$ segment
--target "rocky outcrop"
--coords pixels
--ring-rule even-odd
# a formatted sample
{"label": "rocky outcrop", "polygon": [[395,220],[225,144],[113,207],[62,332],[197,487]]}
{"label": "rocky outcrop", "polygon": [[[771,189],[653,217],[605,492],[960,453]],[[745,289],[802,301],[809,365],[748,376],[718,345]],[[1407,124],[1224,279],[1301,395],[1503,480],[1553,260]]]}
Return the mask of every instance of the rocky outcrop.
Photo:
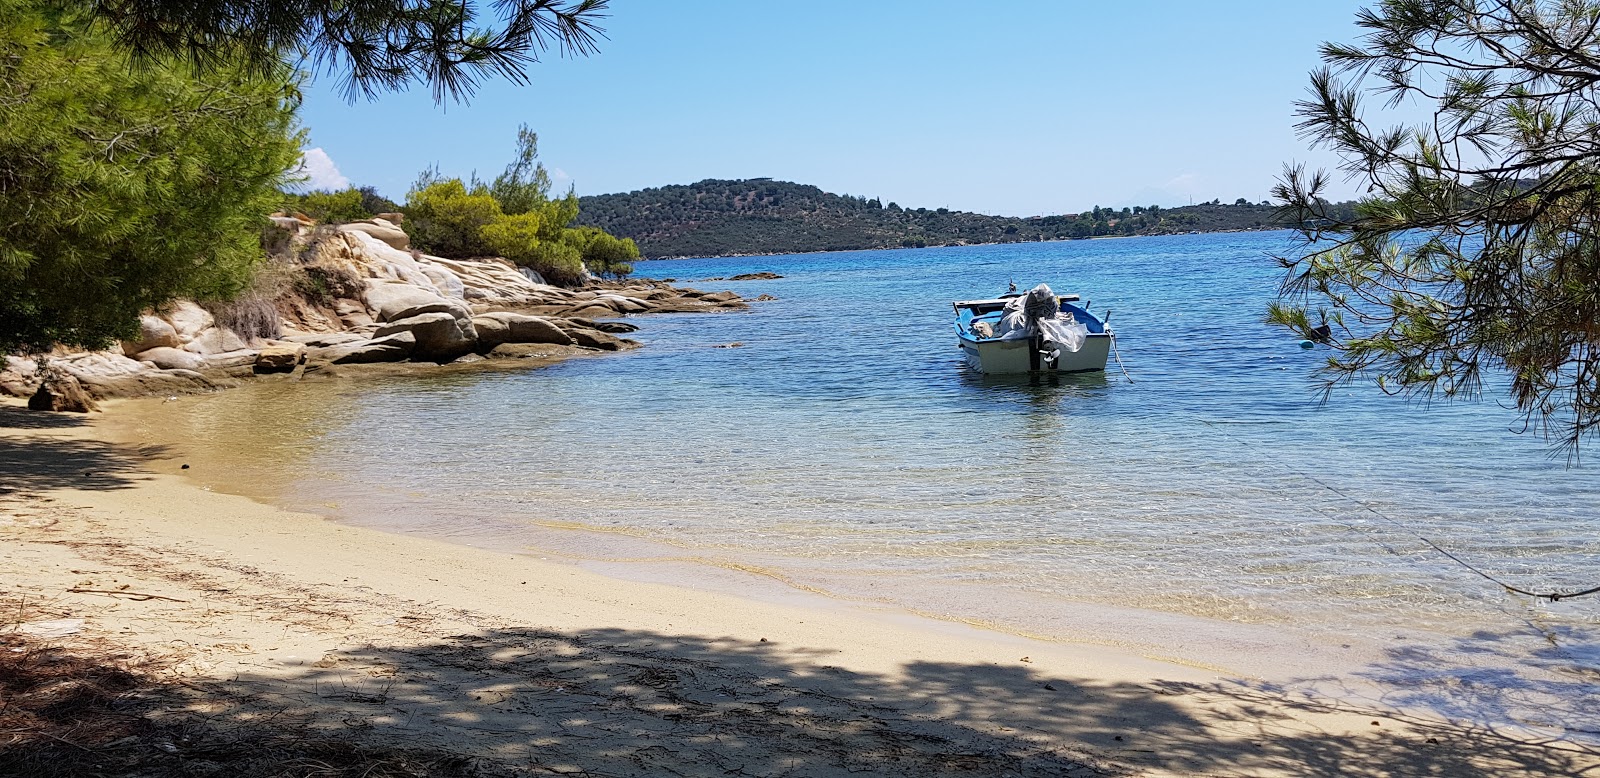
{"label": "rocky outcrop", "polygon": [[28,408],[35,410],[60,411],[86,413],[99,409],[74,375],[60,370],[47,370],[40,385],[28,401]]}
{"label": "rocky outcrop", "polygon": [[470,319],[456,317],[448,312],[432,312],[421,314],[389,323],[378,328],[374,335],[379,338],[398,333],[409,333],[415,341],[410,357],[415,360],[448,363],[477,349],[477,334]]}
{"label": "rocky outcrop", "polygon": [[254,358],[253,367],[254,372],[262,374],[269,373],[284,373],[291,372],[305,360],[307,348],[304,344],[289,342],[280,342],[265,346]]}
{"label": "rocky outcrop", "polygon": [[298,215],[276,215],[271,243],[279,253],[281,286],[276,299],[277,327],[251,327],[263,339],[231,329],[222,322],[241,321],[240,315],[182,300],[141,317],[137,335],[102,353],[52,353],[45,371],[32,359],[5,356],[0,364],[0,392],[22,397],[38,395],[47,372],[63,375],[39,402],[71,397],[74,385],[91,401],[96,398],[211,391],[250,375],[290,374],[296,378],[334,374],[327,366],[400,361],[451,363],[467,360],[557,356],[591,350],[613,351],[636,347],[639,343],[619,336],[638,329],[615,318],[649,313],[725,311],[748,307],[735,293],[681,289],[656,281],[596,283],[584,291],[556,287],[502,259],[451,260],[412,252],[397,215],[333,227],[319,227]]}

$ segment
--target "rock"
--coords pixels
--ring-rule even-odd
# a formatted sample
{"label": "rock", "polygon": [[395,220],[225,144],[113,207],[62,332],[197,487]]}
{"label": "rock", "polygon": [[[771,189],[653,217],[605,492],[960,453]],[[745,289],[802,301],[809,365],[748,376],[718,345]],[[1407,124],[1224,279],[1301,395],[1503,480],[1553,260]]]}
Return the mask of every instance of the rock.
{"label": "rock", "polygon": [[28,402],[28,407],[33,410],[60,411],[84,413],[97,410],[97,406],[75,376],[65,371],[52,369],[47,370],[42,382]]}
{"label": "rock", "polygon": [[211,327],[200,332],[183,346],[184,350],[195,353],[209,356],[248,349],[249,345],[245,340],[231,330],[219,327]]}
{"label": "rock", "polygon": [[699,299],[703,301],[722,303],[738,301],[740,298],[737,293],[730,291],[725,291],[721,292],[711,293],[701,295]]}
{"label": "rock", "polygon": [[454,365],[462,365],[485,361],[485,357],[474,353],[468,353],[448,363]]}
{"label": "rock", "polygon": [[769,294],[763,294],[754,299],[758,302],[774,301],[778,299],[777,298]]}
{"label": "rock", "polygon": [[485,355],[492,359],[540,358],[566,355],[579,351],[575,347],[550,344],[526,344],[506,343],[497,346]]}
{"label": "rock", "polygon": [[385,337],[342,344],[323,348],[309,349],[306,356],[308,360],[315,360],[338,364],[359,364],[402,361],[410,356],[417,342],[415,336],[410,332],[398,332]]}
{"label": "rock", "polygon": [[471,320],[457,318],[450,313],[433,311],[382,325],[374,334],[379,338],[401,332],[409,332],[415,337],[415,347],[410,356],[414,360],[447,363],[477,349],[477,334]]}
{"label": "rock", "polygon": [[343,224],[337,228],[342,232],[360,232],[371,236],[398,250],[407,250],[410,246],[410,239],[408,234],[387,220],[374,219],[363,222],[355,222]]}
{"label": "rock", "polygon": [[259,354],[259,350],[247,348],[206,356],[206,365],[207,369],[220,370],[253,366]]}
{"label": "rock", "polygon": [[230,382],[217,380],[188,369],[156,370],[146,370],[137,373],[106,376],[80,377],[80,382],[91,395],[98,398],[137,397],[155,395],[190,394],[212,391],[234,385]]}
{"label": "rock", "polygon": [[574,340],[553,322],[539,317],[507,312],[492,312],[473,317],[474,325],[484,324],[478,327],[479,352],[489,350],[503,343],[542,343],[562,345],[570,345]]}
{"label": "rock", "polygon": [[380,321],[391,322],[417,316],[421,314],[441,312],[449,313],[458,318],[467,318],[471,313],[463,301],[450,300],[420,287],[398,282],[379,280],[369,280],[366,298],[369,306],[377,312]]}
{"label": "rock", "polygon": [[616,321],[605,321],[603,322],[595,322],[591,328],[604,332],[614,334],[624,334],[638,331],[639,327],[635,325],[624,322]]}
{"label": "rock", "polygon": [[609,307],[604,307],[596,305],[590,305],[573,311],[571,316],[586,318],[608,317],[616,315],[617,312]]}
{"label": "rock", "polygon": [[404,213],[389,212],[377,214],[373,219],[385,221],[393,225],[397,226],[402,224],[404,219]]}
{"label": "rock", "polygon": [[332,346],[359,341],[368,339],[360,335],[347,332],[336,332],[332,333],[321,333],[287,336],[280,340],[289,342],[298,343],[311,348]]}
{"label": "rock", "polygon": [[464,283],[454,272],[433,264],[425,264],[420,267],[424,273],[443,296],[447,298],[464,299],[465,287]]}
{"label": "rock", "polygon": [[580,328],[573,328],[568,332],[577,345],[589,348],[610,351],[622,350],[625,346],[622,340],[612,335],[595,330]]}
{"label": "rock", "polygon": [[198,354],[166,346],[144,350],[136,353],[135,358],[139,360],[153,363],[158,369],[174,369],[199,370],[205,366],[205,359]]}
{"label": "rock", "polygon": [[11,356],[0,357],[0,392],[17,397],[30,397],[37,389],[39,382],[38,367],[35,360]]}
{"label": "rock", "polygon": [[181,348],[182,343],[175,328],[169,323],[154,315],[145,315],[140,317],[140,336],[136,339],[121,342],[125,354],[134,354],[160,347]]}
{"label": "rock", "polygon": [[334,309],[339,318],[342,325],[347,328],[353,328],[374,323],[365,307],[349,300],[339,299],[334,302]]}
{"label": "rock", "polygon": [[781,275],[767,271],[739,274],[731,277],[727,280],[735,281],[758,280],[772,280],[784,278]]}
{"label": "rock", "polygon": [[304,360],[307,350],[305,345],[298,343],[282,343],[264,347],[255,358],[253,367],[255,373],[272,373],[291,372]]}
{"label": "rock", "polygon": [[203,331],[214,326],[215,322],[212,314],[191,301],[181,299],[163,317],[175,330],[180,342],[189,343]]}

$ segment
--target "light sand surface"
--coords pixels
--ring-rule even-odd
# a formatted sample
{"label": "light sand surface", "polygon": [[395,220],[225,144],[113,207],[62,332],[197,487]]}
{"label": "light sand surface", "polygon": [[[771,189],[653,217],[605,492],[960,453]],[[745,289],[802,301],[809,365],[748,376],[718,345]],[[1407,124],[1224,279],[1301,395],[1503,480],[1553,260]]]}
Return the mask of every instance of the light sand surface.
{"label": "light sand surface", "polygon": [[826,600],[780,603],[608,577],[567,564],[346,526],[200,488],[155,449],[107,441],[100,418],[34,412],[0,404],[0,585],[23,619],[83,619],[79,632],[56,639],[64,644],[97,641],[168,658],[187,697],[164,715],[244,722],[280,721],[357,739],[434,747],[489,758],[496,767],[529,774],[818,776],[833,775],[1600,775],[1600,755],[1570,743],[1437,721],[1413,714],[1335,704],[1106,647],[1045,642]]}

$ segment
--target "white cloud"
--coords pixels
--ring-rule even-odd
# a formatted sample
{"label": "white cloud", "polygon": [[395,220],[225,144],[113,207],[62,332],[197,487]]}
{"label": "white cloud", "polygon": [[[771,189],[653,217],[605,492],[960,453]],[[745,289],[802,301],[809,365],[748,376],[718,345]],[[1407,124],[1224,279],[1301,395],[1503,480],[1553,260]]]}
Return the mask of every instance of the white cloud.
{"label": "white cloud", "polygon": [[550,172],[551,179],[554,181],[570,181],[572,177],[560,168],[553,168]]}
{"label": "white cloud", "polygon": [[306,150],[303,154],[301,164],[296,174],[307,179],[302,185],[307,189],[333,191],[341,190],[350,186],[350,180],[340,172],[334,162],[321,147]]}

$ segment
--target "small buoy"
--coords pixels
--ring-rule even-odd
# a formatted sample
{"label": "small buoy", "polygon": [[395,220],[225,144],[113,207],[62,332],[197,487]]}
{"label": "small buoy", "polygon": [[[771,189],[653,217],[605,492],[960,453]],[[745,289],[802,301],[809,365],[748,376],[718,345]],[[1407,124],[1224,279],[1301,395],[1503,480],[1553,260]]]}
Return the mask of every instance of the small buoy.
{"label": "small buoy", "polygon": [[1310,349],[1314,348],[1314,342],[1310,340],[1299,340],[1299,346],[1303,349]]}

